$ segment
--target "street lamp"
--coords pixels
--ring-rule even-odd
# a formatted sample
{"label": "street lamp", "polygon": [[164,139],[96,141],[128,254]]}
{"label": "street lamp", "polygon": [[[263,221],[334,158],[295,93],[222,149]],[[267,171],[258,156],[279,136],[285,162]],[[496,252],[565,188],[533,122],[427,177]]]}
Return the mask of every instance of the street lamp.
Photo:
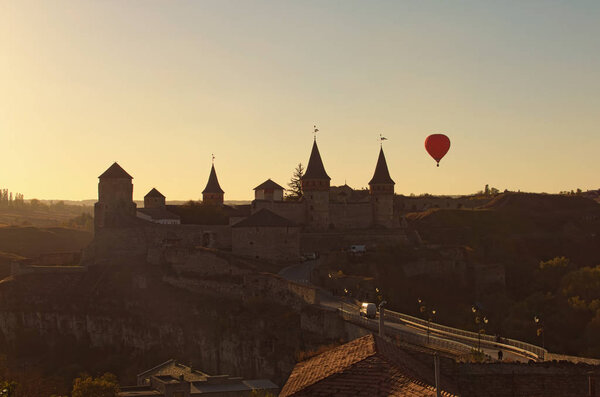
{"label": "street lamp", "polygon": [[476,316],[474,320],[476,325],[477,325],[478,337],[478,351],[482,352],[481,351],[481,334],[486,332],[485,331],[485,327],[488,323],[489,321],[486,316],[483,315],[479,307],[475,305],[473,305],[471,309],[472,313]]}
{"label": "street lamp", "polygon": [[536,315],[534,317],[534,324],[535,322],[537,328],[536,332],[538,337],[541,336],[542,338],[542,346],[545,350],[545,331],[543,323],[540,317]]}
{"label": "street lamp", "polygon": [[420,298],[417,299],[419,310],[419,312],[425,315],[426,316],[425,318],[427,322],[427,344],[429,344],[430,340],[430,323],[436,314],[436,310],[432,308],[429,312],[428,310],[425,301]]}
{"label": "street lamp", "polygon": [[436,314],[436,310],[434,309],[432,309],[429,313],[428,317],[427,318],[427,342],[429,345],[430,331],[430,323]]}

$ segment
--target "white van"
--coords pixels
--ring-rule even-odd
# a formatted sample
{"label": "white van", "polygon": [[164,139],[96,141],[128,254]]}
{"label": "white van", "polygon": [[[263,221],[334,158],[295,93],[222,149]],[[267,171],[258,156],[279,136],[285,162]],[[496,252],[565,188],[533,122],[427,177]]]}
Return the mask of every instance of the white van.
{"label": "white van", "polygon": [[363,316],[369,318],[375,318],[376,316],[377,309],[375,303],[371,303],[363,302],[360,309],[360,316]]}
{"label": "white van", "polygon": [[350,248],[350,252],[354,254],[362,254],[366,253],[366,246],[364,245],[352,245]]}

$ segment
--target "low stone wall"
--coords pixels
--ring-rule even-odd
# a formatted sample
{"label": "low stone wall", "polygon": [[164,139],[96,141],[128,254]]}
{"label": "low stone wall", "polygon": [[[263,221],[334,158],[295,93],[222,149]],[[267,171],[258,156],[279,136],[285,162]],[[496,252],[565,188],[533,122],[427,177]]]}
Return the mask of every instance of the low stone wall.
{"label": "low stone wall", "polygon": [[592,365],[596,365],[600,366],[600,359],[596,359],[583,357],[572,356],[552,353],[546,353],[545,357],[545,361],[564,361],[574,363],[579,363]]}
{"label": "low stone wall", "polygon": [[267,298],[299,310],[306,304],[311,305],[318,304],[319,300],[316,287],[292,282],[270,273],[250,273],[238,276],[192,277],[190,273],[177,276],[164,276],[163,281],[173,286],[193,292],[207,293],[217,297],[222,296],[230,298],[241,299],[245,301],[256,299]]}
{"label": "low stone wall", "polygon": [[86,267],[82,266],[47,266],[29,265],[24,263],[16,262],[11,263],[11,275],[15,276],[34,273],[39,274],[65,274],[82,273],[86,271]]}

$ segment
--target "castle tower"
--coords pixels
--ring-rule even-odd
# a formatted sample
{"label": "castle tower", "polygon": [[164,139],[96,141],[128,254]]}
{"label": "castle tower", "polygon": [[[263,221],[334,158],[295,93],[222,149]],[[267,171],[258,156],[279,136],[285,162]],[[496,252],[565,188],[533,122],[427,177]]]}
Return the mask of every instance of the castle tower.
{"label": "castle tower", "polygon": [[151,191],[144,196],[144,208],[166,208],[165,196],[160,193],[155,187]]}
{"label": "castle tower", "polygon": [[224,201],[224,192],[221,188],[219,184],[214,165],[213,163],[208,181],[206,186],[202,193],[203,195],[203,203],[210,205],[222,205]]}
{"label": "castle tower", "polygon": [[311,229],[320,230],[327,229],[329,225],[329,196],[330,182],[331,178],[326,173],[315,138],[306,171],[301,180],[303,195],[302,199],[306,204],[306,225]]}
{"label": "castle tower", "polygon": [[384,153],[382,148],[381,148],[373,177],[369,183],[370,191],[370,196],[373,212],[373,226],[393,227],[394,188],[395,182],[391,179]]}
{"label": "castle tower", "polygon": [[127,221],[127,218],[135,218],[136,214],[136,205],[133,201],[133,188],[132,177],[120,166],[115,162],[99,177],[98,192],[98,201],[94,207],[94,219],[95,229],[106,227],[115,227],[124,225]]}

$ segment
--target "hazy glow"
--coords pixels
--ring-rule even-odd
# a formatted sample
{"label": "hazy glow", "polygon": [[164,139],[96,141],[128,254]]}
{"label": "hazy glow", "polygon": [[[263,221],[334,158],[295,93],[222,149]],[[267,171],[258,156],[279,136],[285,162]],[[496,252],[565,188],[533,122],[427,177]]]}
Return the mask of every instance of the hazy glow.
{"label": "hazy glow", "polygon": [[[406,1],[355,2],[351,1],[191,1],[18,1],[0,1],[0,186],[24,193],[26,198],[77,199],[96,198],[97,178],[115,159],[134,177],[134,196],[139,199],[155,185],[169,199],[199,199],[210,171],[211,153],[215,153],[217,171],[227,199],[251,199],[253,187],[269,178],[286,185],[297,162],[307,162],[312,141],[312,125],[316,123],[321,131],[318,140],[324,163],[333,183],[365,187],[375,169],[379,133],[386,135],[385,150],[397,193],[471,193],[487,184],[503,189],[555,192],[566,189],[600,187],[600,32],[600,2],[596,1]],[[442,131],[452,139],[452,148],[438,169],[422,147],[426,135]]]}

